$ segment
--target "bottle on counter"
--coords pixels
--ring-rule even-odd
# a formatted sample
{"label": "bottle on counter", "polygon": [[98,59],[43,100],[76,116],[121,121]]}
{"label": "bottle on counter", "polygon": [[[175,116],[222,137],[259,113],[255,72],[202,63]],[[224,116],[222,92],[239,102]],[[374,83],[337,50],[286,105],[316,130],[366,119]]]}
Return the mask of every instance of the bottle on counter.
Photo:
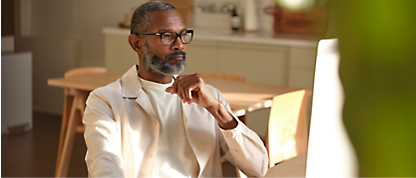
{"label": "bottle on counter", "polygon": [[234,31],[239,31],[239,30],[241,26],[241,20],[239,16],[237,14],[235,6],[232,10],[231,21],[231,29]]}

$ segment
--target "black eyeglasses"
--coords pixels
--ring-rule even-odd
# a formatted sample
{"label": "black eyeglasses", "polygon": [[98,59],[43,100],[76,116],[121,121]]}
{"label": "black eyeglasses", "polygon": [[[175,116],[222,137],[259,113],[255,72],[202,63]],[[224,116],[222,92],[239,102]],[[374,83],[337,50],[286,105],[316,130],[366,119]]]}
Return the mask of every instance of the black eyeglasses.
{"label": "black eyeglasses", "polygon": [[179,36],[180,39],[183,44],[188,44],[192,41],[193,37],[193,30],[185,30],[180,33],[172,32],[171,31],[158,33],[146,33],[146,32],[134,34],[137,35],[156,35],[160,36],[161,43],[165,46],[170,46],[174,44]]}

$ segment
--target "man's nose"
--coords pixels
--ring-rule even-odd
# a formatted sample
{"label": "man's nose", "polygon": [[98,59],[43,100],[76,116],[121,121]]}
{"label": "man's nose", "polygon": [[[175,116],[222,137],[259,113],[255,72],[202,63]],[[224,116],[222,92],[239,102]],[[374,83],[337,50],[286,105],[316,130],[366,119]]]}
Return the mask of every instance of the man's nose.
{"label": "man's nose", "polygon": [[185,44],[183,44],[181,39],[179,35],[176,37],[176,40],[174,44],[173,43],[171,47],[172,49],[173,50],[178,51],[182,51],[184,48]]}

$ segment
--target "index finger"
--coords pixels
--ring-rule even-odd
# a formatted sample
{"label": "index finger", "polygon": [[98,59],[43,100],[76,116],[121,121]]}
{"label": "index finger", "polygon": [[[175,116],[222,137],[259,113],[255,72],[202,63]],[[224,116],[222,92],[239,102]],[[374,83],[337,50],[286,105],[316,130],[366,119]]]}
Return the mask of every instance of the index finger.
{"label": "index finger", "polygon": [[166,88],[165,91],[170,93],[173,94],[177,94],[178,92],[178,82],[183,79],[183,76],[176,76],[178,77],[172,76],[174,81],[174,82],[171,87]]}

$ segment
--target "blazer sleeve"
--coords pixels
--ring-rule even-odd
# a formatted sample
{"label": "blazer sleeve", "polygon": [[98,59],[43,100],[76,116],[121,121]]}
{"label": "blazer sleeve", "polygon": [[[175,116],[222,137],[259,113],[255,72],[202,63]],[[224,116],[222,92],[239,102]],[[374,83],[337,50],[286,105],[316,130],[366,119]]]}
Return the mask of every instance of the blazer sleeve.
{"label": "blazer sleeve", "polygon": [[266,149],[263,143],[257,134],[246,126],[232,113],[228,102],[222,95],[219,91],[215,89],[214,91],[220,103],[221,101],[228,111],[235,119],[238,123],[237,127],[233,129],[227,130],[222,129],[218,126],[220,138],[220,148],[224,159],[230,161],[233,165],[239,169],[248,176],[260,177],[264,176],[267,171],[268,167],[268,154]]}
{"label": "blazer sleeve", "polygon": [[87,105],[84,116],[83,121],[86,127],[84,135],[87,148],[86,161],[89,173],[89,177],[124,177],[123,162],[121,151],[121,133],[110,106],[101,96],[94,91],[90,95],[87,101]]}

